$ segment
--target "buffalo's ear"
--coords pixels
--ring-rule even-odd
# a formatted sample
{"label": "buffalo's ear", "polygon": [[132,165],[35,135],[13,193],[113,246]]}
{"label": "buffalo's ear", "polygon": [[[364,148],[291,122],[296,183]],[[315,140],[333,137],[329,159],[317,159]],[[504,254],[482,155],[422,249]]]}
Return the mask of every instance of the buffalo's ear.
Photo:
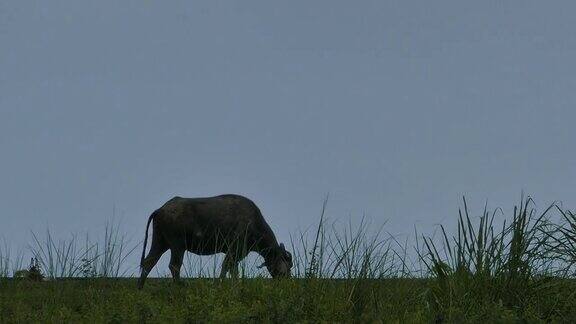
{"label": "buffalo's ear", "polygon": [[280,243],[280,248],[281,246],[282,250],[286,250],[285,247],[283,243]]}

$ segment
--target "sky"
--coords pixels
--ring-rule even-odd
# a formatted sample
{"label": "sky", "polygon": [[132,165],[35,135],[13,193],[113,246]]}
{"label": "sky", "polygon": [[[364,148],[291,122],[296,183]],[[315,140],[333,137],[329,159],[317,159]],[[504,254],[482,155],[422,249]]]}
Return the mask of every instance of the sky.
{"label": "sky", "polygon": [[576,89],[576,20],[572,19],[576,6],[573,1],[263,1],[144,1],[0,0],[0,237],[17,247],[31,243],[30,231],[43,232],[48,226],[57,237],[85,231],[100,232],[111,218],[120,220],[125,231],[137,241],[143,239],[146,220],[153,211],[173,196],[202,197],[226,193],[240,193],[255,201],[281,242],[289,242],[289,235],[317,223],[324,197],[329,194],[327,216],[340,221],[367,219],[394,235],[409,235],[416,225],[423,232],[431,232],[437,224],[454,224],[464,194],[475,214],[481,213],[484,204],[509,211],[523,192],[534,197],[540,210],[556,199],[571,209],[575,207],[576,155],[574,140]]}

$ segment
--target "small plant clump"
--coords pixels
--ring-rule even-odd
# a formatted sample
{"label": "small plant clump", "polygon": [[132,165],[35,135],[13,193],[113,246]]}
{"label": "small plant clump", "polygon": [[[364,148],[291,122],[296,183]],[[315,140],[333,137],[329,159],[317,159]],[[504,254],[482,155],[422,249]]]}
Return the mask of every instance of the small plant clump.
{"label": "small plant clump", "polygon": [[96,269],[93,264],[93,260],[86,258],[82,258],[81,260],[80,271],[81,277],[86,278],[95,278],[97,275]]}
{"label": "small plant clump", "polygon": [[31,258],[31,260],[30,265],[28,269],[19,270],[14,273],[14,278],[21,279],[25,279],[33,281],[43,281],[44,279],[44,275],[43,275],[37,258]]}

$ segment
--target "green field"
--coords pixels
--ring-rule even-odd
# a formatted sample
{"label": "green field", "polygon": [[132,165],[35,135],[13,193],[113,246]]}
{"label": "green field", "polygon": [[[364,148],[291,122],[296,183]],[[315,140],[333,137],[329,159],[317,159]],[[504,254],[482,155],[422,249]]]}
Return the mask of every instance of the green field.
{"label": "green field", "polygon": [[28,323],[32,322],[71,323],[87,322],[110,323],[141,322],[213,322],[217,323],[264,322],[389,322],[406,323],[481,321],[496,322],[516,322],[523,320],[530,322],[576,322],[575,282],[547,280],[530,284],[543,287],[529,291],[539,292],[515,297],[515,302],[499,300],[495,287],[494,297],[478,295],[473,290],[448,300],[446,305],[437,305],[434,299],[434,290],[438,288],[433,281],[411,279],[363,280],[278,280],[260,279],[226,280],[194,279],[186,281],[181,285],[174,285],[168,280],[150,280],[144,291],[135,290],[135,280],[72,280],[53,282],[6,281],[0,283],[0,322]]}
{"label": "green field", "polygon": [[167,278],[150,278],[143,290],[136,290],[136,273],[127,274],[122,271],[133,250],[117,229],[107,228],[100,243],[83,242],[74,237],[68,240],[54,240],[48,231],[45,238],[35,235],[30,253],[37,258],[45,281],[36,281],[31,277],[16,279],[11,274],[22,265],[22,257],[10,258],[9,248],[0,249],[0,322],[28,323],[32,322],[67,323],[186,322],[239,323],[250,322],[366,322],[429,323],[496,322],[500,323],[541,322],[576,323],[576,214],[555,204],[538,213],[530,199],[517,204],[509,218],[500,209],[490,213],[486,210],[474,217],[470,215],[465,200],[452,234],[441,225],[435,235],[415,233],[413,241],[400,241],[362,222],[358,225],[349,224],[343,228],[329,225],[323,212],[316,227],[292,237],[290,249],[294,256],[293,278],[280,280],[265,279],[266,273],[249,264],[243,264],[240,279],[206,279],[219,271],[216,262],[208,269],[193,263],[186,264],[188,278],[178,284]]}

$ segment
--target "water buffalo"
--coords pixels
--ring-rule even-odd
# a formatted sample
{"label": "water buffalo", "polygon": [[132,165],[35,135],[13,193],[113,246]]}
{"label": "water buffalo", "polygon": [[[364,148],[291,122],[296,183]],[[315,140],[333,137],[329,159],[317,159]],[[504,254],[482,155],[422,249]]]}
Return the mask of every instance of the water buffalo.
{"label": "water buffalo", "polygon": [[[238,263],[251,251],[259,253],[264,259],[264,264],[272,277],[289,277],[292,266],[292,256],[285,248],[283,244],[278,244],[275,236],[271,229],[264,219],[258,207],[248,198],[238,195],[229,194],[205,198],[188,198],[174,197],[150,215],[146,227],[146,233],[140,266],[141,274],[138,284],[138,288],[142,288],[148,274],[158,261],[163,253],[170,249],[171,255],[169,266],[173,279],[178,282],[180,275],[180,271],[185,251],[189,251],[199,255],[210,255],[218,253],[226,253],[219,277],[224,278],[228,272],[235,278],[238,274]],[[148,255],[144,257],[146,249],[149,225],[153,222],[153,230],[151,247]]]}

